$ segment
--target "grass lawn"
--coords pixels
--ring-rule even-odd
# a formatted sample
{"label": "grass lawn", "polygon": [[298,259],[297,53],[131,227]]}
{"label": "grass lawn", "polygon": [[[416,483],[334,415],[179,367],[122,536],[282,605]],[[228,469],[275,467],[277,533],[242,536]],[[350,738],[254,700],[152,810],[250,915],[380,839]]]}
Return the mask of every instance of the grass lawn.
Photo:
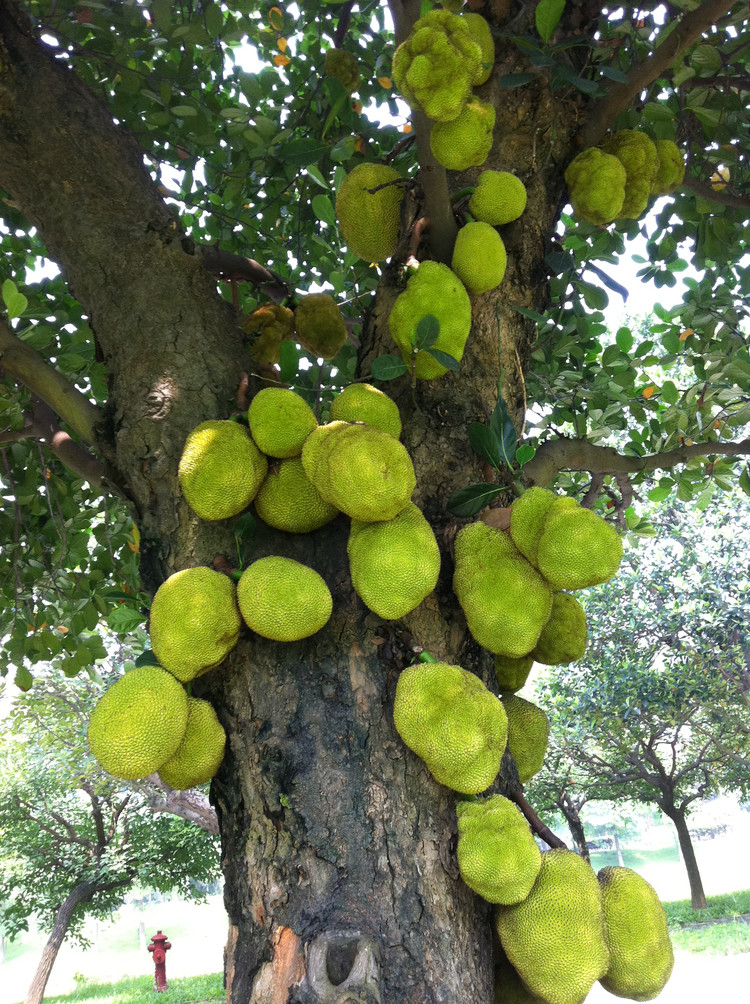
{"label": "grass lawn", "polygon": [[[45,1004],[154,1004],[154,978],[145,976],[106,983],[96,983],[79,979],[76,991],[70,994],[51,997],[45,996]],[[159,1004],[199,1004],[224,998],[223,977],[221,973],[217,974],[168,980],[168,988],[158,994]]]}

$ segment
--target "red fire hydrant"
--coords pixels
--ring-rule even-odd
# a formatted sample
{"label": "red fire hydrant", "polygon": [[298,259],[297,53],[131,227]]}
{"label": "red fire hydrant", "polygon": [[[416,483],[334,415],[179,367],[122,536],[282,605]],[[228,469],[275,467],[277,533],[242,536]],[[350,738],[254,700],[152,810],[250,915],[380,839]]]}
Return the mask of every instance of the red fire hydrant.
{"label": "red fire hydrant", "polygon": [[155,991],[160,992],[167,989],[166,972],[165,967],[166,951],[172,947],[166,936],[159,930],[147,947],[148,951],[153,953],[153,959],[155,966],[155,983],[154,987]]}

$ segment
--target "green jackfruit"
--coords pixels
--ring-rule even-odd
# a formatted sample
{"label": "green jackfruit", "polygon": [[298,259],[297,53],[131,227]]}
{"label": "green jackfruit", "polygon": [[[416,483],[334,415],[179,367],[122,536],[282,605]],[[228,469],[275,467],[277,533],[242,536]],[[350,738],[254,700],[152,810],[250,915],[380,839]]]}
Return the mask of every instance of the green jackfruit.
{"label": "green jackfruit", "polygon": [[594,873],[584,860],[571,851],[557,849],[544,852],[538,877],[527,898],[516,905],[498,907],[497,928],[506,955],[530,991],[551,1004],[581,1004],[596,981],[608,970],[609,954],[605,938],[601,893]]}
{"label": "green jackfruit", "polygon": [[460,16],[445,10],[432,10],[417,21],[408,37],[394,53],[392,70],[395,83],[410,108],[424,112],[429,118],[439,121],[449,121],[457,116],[470,96],[472,83],[482,67],[482,50],[473,39],[468,26]]}
{"label": "green jackfruit", "polygon": [[157,590],[151,606],[149,629],[152,649],[160,664],[182,682],[187,682],[217,666],[231,650],[238,640],[241,622],[236,600],[234,583],[225,575],[204,566],[182,570],[170,576]]}
{"label": "green jackfruit", "polygon": [[491,150],[493,132],[495,121],[495,110],[493,106],[478,99],[471,99],[466,104],[458,116],[448,122],[435,122],[430,132],[430,145],[434,157],[443,166],[451,170],[463,170],[483,164]]}
{"label": "green jackfruit", "polygon": [[300,300],[295,310],[295,319],[296,337],[300,344],[314,356],[325,359],[333,359],[347,341],[347,330],[345,322],[337,303],[329,294],[322,293],[307,295]]}
{"label": "green jackfruit", "polygon": [[495,47],[489,24],[482,16],[476,13],[465,13],[460,16],[467,27],[472,38],[480,48],[481,54],[481,65],[472,78],[472,86],[476,87],[487,81],[491,75],[495,57]]}
{"label": "green jackfruit", "polygon": [[502,692],[512,693],[522,688],[526,682],[534,661],[533,657],[529,655],[514,658],[502,655],[495,655],[494,662],[495,672],[499,687]]}
{"label": "green jackfruit", "polygon": [[485,293],[497,287],[503,279],[507,264],[507,256],[504,244],[500,236],[494,228],[484,222],[472,222],[463,226],[458,232],[452,256],[451,267],[468,291],[474,295]]}
{"label": "green jackfruit", "polygon": [[388,521],[372,522],[352,521],[348,545],[348,551],[352,583],[355,591],[370,609],[384,619],[395,620],[414,610],[436,586],[440,568],[440,552],[431,527],[416,505],[409,503],[396,517]]}
{"label": "green jackfruit", "polygon": [[495,952],[494,987],[494,1004],[546,1004],[548,1003],[530,991],[509,961],[501,945],[497,945]]}
{"label": "green jackfruit", "polygon": [[585,652],[587,637],[587,626],[584,610],[575,597],[563,592],[555,592],[553,596],[552,611],[531,654],[535,661],[548,665],[568,664],[582,658]]}
{"label": "green jackfruit", "polygon": [[357,60],[353,53],[346,50],[332,48],[325,53],[324,70],[326,76],[337,78],[347,91],[351,94],[358,90],[361,80]]}
{"label": "green jackfruit", "polygon": [[208,521],[222,520],[238,514],[250,504],[267,472],[267,461],[251,438],[246,427],[232,421],[209,420],[200,424],[188,435],[178,467],[178,477],[183,494],[191,509],[202,519]]}
{"label": "green jackfruit", "polygon": [[639,218],[645,210],[659,166],[659,159],[655,145],[645,133],[634,130],[621,130],[604,142],[602,148],[605,154],[614,155],[624,166],[626,173],[625,192],[623,204],[616,218]]}
{"label": "green jackfruit", "polygon": [[270,387],[260,390],[253,398],[248,409],[248,423],[253,439],[260,450],[268,456],[282,459],[300,455],[305,441],[310,433],[317,427],[318,423],[314,413],[306,401],[292,390]]}
{"label": "green jackfruit", "polygon": [[672,140],[657,140],[655,144],[658,158],[658,166],[656,175],[652,184],[651,195],[662,196],[670,194],[681,185],[685,171],[685,162],[682,152]]}
{"label": "green jackfruit", "polygon": [[574,590],[605,582],[612,578],[618,570],[623,551],[622,542],[614,526],[596,514],[578,504],[570,505],[572,499],[560,498],[553,502],[546,514],[542,533],[539,539],[537,557],[539,570],[556,590]]}
{"label": "green jackfruit", "polygon": [[606,225],[621,215],[625,198],[625,190],[627,175],[625,168],[616,156],[593,147],[585,150],[577,155],[565,171],[565,180],[569,189],[570,198],[574,213],[578,218],[595,225]]}
{"label": "green jackfruit", "polygon": [[182,685],[165,669],[155,666],[139,666],[129,671],[106,691],[91,713],[88,729],[88,740],[91,751],[105,771],[120,779],[133,780],[149,776],[173,756],[183,739],[188,721],[188,700]]}
{"label": "green jackfruit", "polygon": [[[429,315],[435,316],[439,324],[439,336],[433,347],[460,361],[471,326],[471,303],[465,288],[456,275],[444,264],[428,260],[423,262],[408,281],[406,290],[397,297],[389,316],[389,328],[393,339],[407,365],[411,366],[412,350],[411,337],[422,317]],[[421,379],[434,379],[447,373],[447,369],[425,350],[419,350],[416,360],[416,376]]]}
{"label": "green jackfruit", "polygon": [[402,425],[398,408],[394,401],[382,391],[369,384],[357,383],[348,386],[333,398],[330,409],[331,421],[360,422],[381,430],[397,439],[401,436]]}
{"label": "green jackfruit", "polygon": [[279,362],[281,341],[294,339],[294,313],[283,305],[265,304],[243,320],[242,327],[247,334],[256,336],[249,349],[252,357],[260,363],[275,364]]}
{"label": "green jackfruit", "polygon": [[331,521],[338,515],[338,510],[323,499],[305,473],[300,456],[283,460],[277,465],[272,465],[254,500],[256,512],[263,522],[277,529],[293,533],[307,533],[319,528]]}
{"label": "green jackfruit", "polygon": [[438,782],[454,790],[468,794],[476,794],[488,788],[497,775],[507,739],[507,720],[501,701],[490,693],[479,678],[458,666],[441,663],[427,663],[408,667],[398,677],[394,707],[394,724],[403,741],[426,765]]}
{"label": "green jackfruit", "polygon": [[237,598],[242,617],[247,625],[258,634],[275,641],[290,642],[308,637],[320,630],[329,620],[332,610],[332,598],[326,583],[319,574],[307,566],[286,557],[272,556],[256,560],[243,572],[237,587]]}
{"label": "green jackfruit", "polygon": [[535,566],[537,565],[538,542],[541,535],[546,515],[551,505],[560,497],[550,490],[532,486],[515,499],[510,507],[511,511],[510,534],[518,550]]}
{"label": "green jackfruit", "polygon": [[499,794],[472,802],[462,801],[457,802],[458,832],[457,857],[462,880],[474,891],[492,904],[513,904],[522,901],[529,893],[541,868],[541,855],[527,822],[520,811],[512,802]]}
{"label": "green jackfruit", "polygon": [[381,262],[393,255],[397,246],[400,218],[400,209],[405,190],[404,185],[393,183],[401,180],[401,175],[393,168],[384,164],[364,163],[356,166],[343,180],[336,194],[336,214],[344,241],[352,252],[367,262]]}
{"label": "green jackfruit", "polygon": [[600,980],[606,990],[617,996],[639,1001],[651,1000],[659,994],[668,981],[672,971],[674,959],[665,912],[656,892],[648,882],[635,872],[625,867],[606,867],[598,872],[603,902],[605,930],[610,953],[610,966]]}
{"label": "green jackfruit", "polygon": [[508,720],[508,749],[515,761],[521,783],[528,781],[541,769],[547,749],[549,733],[549,721],[544,711],[537,706],[513,694],[502,694],[502,701]]}
{"label": "green jackfruit", "polygon": [[475,219],[494,226],[504,225],[520,217],[525,209],[527,198],[526,188],[519,178],[508,172],[485,170],[479,176],[475,190],[468,203],[468,210]]}
{"label": "green jackfruit", "polygon": [[469,630],[478,643],[492,652],[517,658],[528,654],[534,646],[551,612],[552,592],[549,585],[516,548],[508,533],[490,527],[480,521],[464,527],[455,539],[455,569],[453,588],[466,617]]}
{"label": "green jackfruit", "polygon": [[162,781],[176,790],[185,790],[207,782],[215,775],[223,759],[226,740],[226,735],[211,704],[207,701],[189,697],[187,725],[183,739],[173,756],[159,767],[158,773]]}

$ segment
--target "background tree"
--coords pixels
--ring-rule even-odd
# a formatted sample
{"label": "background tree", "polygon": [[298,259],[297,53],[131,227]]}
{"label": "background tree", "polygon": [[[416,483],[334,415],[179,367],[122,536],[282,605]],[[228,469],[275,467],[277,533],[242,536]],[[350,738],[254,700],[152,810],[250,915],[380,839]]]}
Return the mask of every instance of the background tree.
{"label": "background tree", "polygon": [[[394,353],[386,322],[408,255],[449,261],[466,189],[478,173],[448,174],[431,158],[427,120],[416,114],[408,136],[381,114],[403,115],[389,79],[394,38],[386,8],[375,3],[266,8],[253,1],[78,5],[0,0],[0,169],[7,324],[0,325],[0,355],[5,376],[2,537],[4,665],[28,688],[35,664],[52,658],[72,675],[103,657],[97,624],[126,633],[142,624],[150,596],[168,574],[182,568],[281,553],[314,566],[331,586],[336,609],[328,626],[312,639],[284,647],[245,634],[221,669],[199,680],[195,693],[211,699],[229,736],[228,753],[211,789],[221,831],[228,914],[227,983],[232,1002],[333,997],[354,961],[360,998],[413,1002],[493,999],[490,910],[461,884],[452,853],[455,801],[398,742],[390,717],[395,675],[421,648],[491,679],[491,662],[470,637],[452,591],[447,530],[511,486],[547,484],[614,511],[635,532],[641,520],[630,508],[632,484],[653,484],[698,499],[721,477],[750,486],[736,458],[748,453],[747,270],[741,267],[747,233],[747,4],[729,0],[624,6],[609,14],[592,1],[488,4],[483,10],[494,31],[496,68],[478,93],[496,108],[494,146],[484,167],[513,171],[528,187],[525,215],[502,230],[510,265],[500,288],[473,301],[473,329],[459,372],[413,388],[403,375],[387,388],[400,407],[419,485],[414,497],[444,544],[443,572],[436,593],[399,625],[381,624],[352,598],[343,517],[302,541],[239,521],[200,524],[181,498],[175,470],[186,435],[200,420],[229,417],[259,385],[239,321],[260,302],[288,300],[319,285],[332,290],[350,319],[351,341],[329,365],[286,345],[277,377],[309,397],[324,420],[332,384],[400,371],[375,360]],[[576,153],[614,129],[646,124],[653,137],[677,137],[689,161],[684,187],[657,207],[641,278],[671,286],[689,263],[697,269],[679,306],[662,308],[646,340],[624,325],[611,340],[602,313],[609,289],[621,294],[616,261],[645,223],[623,221],[603,230],[564,215],[564,171]],[[332,203],[345,172],[364,159],[389,161],[412,180],[400,245],[391,267],[372,269],[343,248]],[[359,101],[323,72],[324,54],[334,44],[351,50],[362,66]],[[417,0],[392,0],[395,41],[402,41],[422,10]],[[469,430],[495,413],[491,438]],[[39,261],[53,260],[61,273],[40,279]]]}

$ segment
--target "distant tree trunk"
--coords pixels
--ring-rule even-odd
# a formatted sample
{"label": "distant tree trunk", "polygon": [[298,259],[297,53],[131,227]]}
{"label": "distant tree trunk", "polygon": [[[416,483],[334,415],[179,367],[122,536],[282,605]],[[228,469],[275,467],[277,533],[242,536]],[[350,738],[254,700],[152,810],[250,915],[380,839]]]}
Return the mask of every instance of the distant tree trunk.
{"label": "distant tree trunk", "polygon": [[586,861],[590,864],[590,852],[584,830],[584,826],[579,814],[579,807],[564,797],[558,803],[557,807],[562,813],[569,827],[575,848],[576,852]]}
{"label": "distant tree trunk", "polygon": [[621,846],[618,835],[614,831],[613,836],[619,866],[624,868],[624,859]]}
{"label": "distant tree trunk", "polygon": [[25,1004],[41,1004],[50,974],[60,948],[64,940],[75,910],[81,905],[90,901],[97,890],[96,884],[88,881],[79,884],[70,892],[58,911],[52,931],[43,951],[42,955],[25,1000]]}
{"label": "distant tree trunk", "polygon": [[0,935],[0,964],[4,963],[6,958],[6,940],[4,935]]}
{"label": "distant tree trunk", "polygon": [[692,907],[697,910],[706,909],[706,899],[693,846],[684,812],[680,812],[676,807],[673,811],[664,810],[675,826],[677,833],[680,847],[688,876],[690,887]]}

